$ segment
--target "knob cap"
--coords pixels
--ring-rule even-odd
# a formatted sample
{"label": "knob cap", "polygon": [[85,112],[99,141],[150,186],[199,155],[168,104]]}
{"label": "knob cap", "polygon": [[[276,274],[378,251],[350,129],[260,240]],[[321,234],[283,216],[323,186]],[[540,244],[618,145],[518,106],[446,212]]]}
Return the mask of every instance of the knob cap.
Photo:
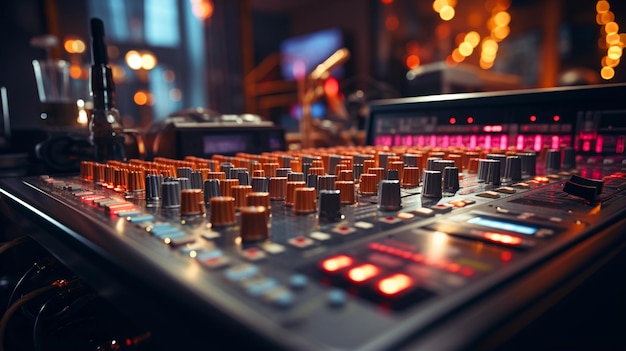
{"label": "knob cap", "polygon": [[298,172],[291,172],[287,174],[287,181],[305,181],[306,179],[304,173]]}
{"label": "knob cap", "polygon": [[502,177],[504,176],[506,160],[507,156],[503,154],[489,154],[485,157],[488,159],[497,160],[500,162],[499,170],[500,168],[500,177]]}
{"label": "knob cap", "polygon": [[179,178],[190,178],[193,171],[193,169],[189,167],[178,167],[176,170],[176,176]]}
{"label": "knob cap", "polygon": [[402,183],[402,187],[409,188],[413,188],[419,186],[420,178],[420,169],[417,167],[410,166],[408,167],[404,167],[403,170]]}
{"label": "knob cap", "polygon": [[521,157],[522,163],[522,176],[534,177],[536,174],[536,154],[532,152],[528,152],[524,153],[518,153],[517,156]]}
{"label": "knob cap", "polygon": [[[270,197],[268,192],[251,192],[246,195],[246,205],[249,206],[263,206],[267,208],[268,210],[271,208],[271,204]],[[269,216],[269,211],[268,214]]]}
{"label": "knob cap", "polygon": [[190,177],[190,185],[192,189],[202,189],[203,185],[203,181],[202,172],[198,171],[196,172],[191,172]]}
{"label": "knob cap", "polygon": [[230,169],[234,167],[232,163],[228,162],[222,162],[220,165],[220,171],[224,173],[226,177],[230,178]]}
{"label": "knob cap", "polygon": [[412,154],[405,154],[401,157],[403,158],[403,162],[406,166],[411,167],[418,167],[418,155]]}
{"label": "knob cap", "polygon": [[373,195],[377,193],[377,175],[369,173],[361,174],[360,180],[359,193],[366,195]]}
{"label": "knob cap", "polygon": [[240,209],[241,218],[240,233],[243,241],[246,242],[256,241],[268,239],[269,238],[268,217],[268,209],[263,206],[247,206]]}
{"label": "knob cap", "polygon": [[252,187],[249,185],[238,185],[232,187],[232,195],[235,199],[235,205],[236,209],[246,206],[246,195],[252,192]]}
{"label": "knob cap", "polygon": [[289,180],[286,184],[285,201],[285,206],[293,206],[295,203],[295,190],[299,188],[303,188],[306,187],[306,183],[304,182],[299,181],[289,182]]}
{"label": "knob cap", "polygon": [[179,181],[164,181],[162,184],[162,189],[161,189],[163,197],[162,203],[162,207],[166,209],[180,208],[180,199],[181,189]]}
{"label": "knob cap", "polygon": [[265,177],[253,177],[251,180],[251,185],[254,192],[268,192],[269,190],[269,179]]}
{"label": "knob cap", "polygon": [[322,190],[335,190],[335,183],[337,179],[338,178],[334,175],[320,175],[322,176],[318,176],[318,178],[317,189]]}
{"label": "knob cap", "polygon": [[284,200],[285,198],[287,179],[286,177],[270,177],[269,180],[269,191],[271,200]]}
{"label": "knob cap", "polygon": [[506,160],[505,172],[504,177],[507,180],[517,181],[522,179],[522,159],[518,156],[509,156]]}
{"label": "knob cap", "polygon": [[224,179],[219,182],[220,188],[220,194],[223,196],[232,196],[232,187],[235,186],[239,185],[239,180],[237,179]]}
{"label": "knob cap", "polygon": [[442,197],[442,175],[440,171],[434,171],[428,170],[424,172],[424,177],[422,191],[422,196],[432,198],[438,198]]}
{"label": "knob cap", "polygon": [[250,185],[250,175],[248,171],[244,170],[242,171],[240,171],[237,175],[237,179],[239,180],[239,184],[242,185]]}
{"label": "knob cap", "polygon": [[480,159],[478,158],[469,158],[468,161],[467,172],[471,174],[474,174],[478,173],[479,163]]}
{"label": "knob cap", "polygon": [[205,205],[202,190],[198,189],[189,189],[181,191],[181,199],[180,216],[188,216],[201,215],[205,213]]}
{"label": "knob cap", "polygon": [[572,170],[576,168],[576,156],[575,151],[574,149],[570,147],[566,147],[563,151],[563,161],[562,168],[565,170]]}
{"label": "knob cap", "polygon": [[459,169],[456,167],[445,167],[443,174],[443,191],[450,193],[454,193],[459,190],[460,186],[459,181]]}
{"label": "knob cap", "polygon": [[439,157],[429,157],[427,160],[427,170],[439,170],[436,166],[436,161],[441,160],[441,158]]}
{"label": "knob cap", "polygon": [[478,165],[477,180],[482,182],[486,181],[487,177],[488,165],[489,162],[492,162],[492,160],[483,159],[479,159],[478,161]]}
{"label": "knob cap", "polygon": [[217,179],[207,179],[204,183],[203,190],[204,188],[204,199],[205,203],[209,204],[211,198],[221,196],[219,184],[220,181]]}
{"label": "knob cap", "polygon": [[501,165],[500,161],[496,160],[488,159],[486,163],[486,175],[485,184],[496,185],[501,185],[501,170],[500,172]]}
{"label": "knob cap", "polygon": [[315,190],[319,190],[318,185],[318,176],[315,174],[307,174],[306,181],[307,187],[312,187],[317,189]]}
{"label": "knob cap", "polygon": [[341,199],[340,190],[321,190],[319,197],[319,219],[323,221],[329,222],[338,221],[341,217],[340,208],[341,210]]}
{"label": "knob cap", "polygon": [[159,174],[148,174],[145,181],[146,185],[146,201],[151,202],[156,202],[161,200],[161,185],[163,181],[163,175]]}
{"label": "knob cap", "polygon": [[287,177],[290,172],[291,174],[292,170],[291,168],[283,167],[281,168],[277,168],[276,171],[276,176],[279,177]]}
{"label": "knob cap", "polygon": [[354,204],[355,200],[355,188],[354,181],[348,180],[350,181],[335,181],[335,189],[340,190],[340,200],[341,204]]}
{"label": "knob cap", "polygon": [[361,174],[363,174],[363,164],[354,164],[353,167],[353,181],[354,179],[357,183],[360,179]]}
{"label": "knob cap", "polygon": [[[294,212],[297,214],[304,214],[313,213],[317,211],[317,205],[316,201],[317,193],[315,188],[306,188],[304,182],[301,182],[302,186],[294,189]],[[288,182],[289,187],[290,182]]]}
{"label": "knob cap", "polygon": [[561,154],[560,150],[552,149],[548,150],[547,154],[546,165],[546,173],[553,173],[558,172],[561,168]]}
{"label": "knob cap", "polygon": [[235,199],[229,196],[227,197],[219,196],[221,197],[214,197],[210,199],[210,221],[213,227],[219,227],[228,226],[236,224]]}
{"label": "knob cap", "polygon": [[380,210],[385,211],[397,211],[401,209],[401,201],[400,182],[397,180],[383,180],[380,184],[378,193],[379,201],[378,206]]}
{"label": "knob cap", "polygon": [[139,171],[128,171],[128,180],[126,186],[128,192],[136,194],[141,193],[145,195],[146,186],[145,185],[145,179],[143,175],[143,172]]}

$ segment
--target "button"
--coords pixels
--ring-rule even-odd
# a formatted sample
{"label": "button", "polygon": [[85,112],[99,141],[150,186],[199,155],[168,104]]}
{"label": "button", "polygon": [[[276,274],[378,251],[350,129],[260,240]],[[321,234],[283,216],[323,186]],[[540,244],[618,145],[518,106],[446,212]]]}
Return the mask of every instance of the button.
{"label": "button", "polygon": [[486,198],[495,199],[500,198],[500,195],[494,191],[488,191],[475,195],[477,196]]}
{"label": "button", "polygon": [[550,217],[549,220],[553,222],[559,223],[563,221],[563,218],[559,217]]}
{"label": "button", "polygon": [[412,212],[419,216],[425,217],[429,217],[434,216],[435,212],[433,209],[427,208],[421,208],[414,211]]}
{"label": "button", "polygon": [[278,281],[272,278],[260,277],[249,279],[243,282],[243,286],[246,291],[249,295],[257,297],[262,295],[278,286]]}
{"label": "button", "polygon": [[169,236],[163,239],[164,242],[168,245],[177,247],[183,245],[189,244],[195,242],[196,238],[194,236],[184,235],[182,236]]}
{"label": "button", "polygon": [[336,289],[331,289],[327,294],[327,300],[328,304],[332,307],[340,307],[346,304],[347,300],[347,295],[344,290]]}
{"label": "button", "polygon": [[269,291],[263,296],[264,300],[278,307],[286,308],[292,306],[295,302],[295,298],[293,293],[289,290],[284,287],[281,286]]}
{"label": "button", "polygon": [[511,185],[512,187],[524,189],[528,189],[530,186],[529,184],[522,182],[518,183],[516,183]]}
{"label": "button", "polygon": [[314,244],[314,242],[310,239],[302,236],[298,236],[290,239],[288,241],[289,244],[297,248],[298,248],[302,249],[310,246]]}
{"label": "button", "polygon": [[348,235],[356,232],[357,231],[353,228],[348,226],[340,226],[333,228],[331,231],[337,234],[344,235]]}
{"label": "button", "polygon": [[356,227],[362,229],[370,229],[374,227],[374,224],[369,222],[359,221],[354,223],[354,227]]}
{"label": "button", "polygon": [[230,260],[228,257],[224,256],[216,256],[214,257],[210,257],[203,259],[198,258],[198,260],[203,266],[208,268],[211,269],[216,269],[224,267],[229,265],[230,264]]}
{"label": "button", "polygon": [[494,189],[495,192],[507,194],[515,194],[516,192],[516,190],[511,187],[501,187]]}
{"label": "button", "polygon": [[385,217],[381,217],[377,220],[380,222],[388,224],[393,224],[398,223],[403,221],[399,218],[392,216],[387,216]]}
{"label": "button", "polygon": [[309,237],[319,241],[325,241],[330,239],[331,237],[331,235],[327,233],[317,231],[309,234]]}
{"label": "button", "polygon": [[201,234],[202,237],[208,240],[211,240],[220,237],[220,233],[215,231],[208,231],[206,232],[201,233]]}
{"label": "button", "polygon": [[257,248],[247,248],[249,249],[244,249],[241,253],[242,257],[249,261],[258,261],[266,258],[266,257],[265,253],[261,250]]}
{"label": "button", "polygon": [[453,205],[447,204],[438,204],[429,208],[435,212],[436,213],[441,214],[450,212],[454,207]]}
{"label": "button", "polygon": [[301,289],[305,288],[308,284],[308,277],[302,274],[293,274],[289,279],[289,285],[294,289]]}
{"label": "button", "polygon": [[282,252],[285,251],[285,247],[282,245],[275,243],[266,243],[261,246],[266,252],[267,252],[271,254],[277,254]]}
{"label": "button", "polygon": [[407,212],[401,212],[397,214],[397,217],[403,220],[407,220],[411,219],[415,217],[415,215]]}
{"label": "button", "polygon": [[551,236],[555,234],[555,231],[551,229],[545,228],[541,228],[534,234],[538,237],[546,237]]}
{"label": "button", "polygon": [[249,264],[239,264],[228,269],[224,273],[225,277],[230,281],[235,282],[239,282],[253,277],[259,273],[259,269],[257,266]]}

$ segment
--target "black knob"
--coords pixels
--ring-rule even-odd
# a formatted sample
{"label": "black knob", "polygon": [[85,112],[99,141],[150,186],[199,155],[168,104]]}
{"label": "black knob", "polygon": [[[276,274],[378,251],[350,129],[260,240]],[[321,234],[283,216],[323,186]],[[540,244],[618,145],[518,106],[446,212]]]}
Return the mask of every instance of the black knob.
{"label": "black knob", "polygon": [[337,221],[341,218],[340,208],[341,210],[340,195],[340,190],[321,190],[319,193],[319,220],[330,222]]}
{"label": "black knob", "polygon": [[575,196],[580,197],[592,203],[596,201],[601,193],[602,193],[604,182],[600,180],[595,180],[582,177],[574,175],[572,175],[571,179],[564,184],[563,191],[571,195]]}
{"label": "black knob", "polygon": [[336,173],[336,168],[337,164],[339,164],[342,158],[341,156],[337,155],[331,155],[329,158],[329,168],[327,171],[327,173],[333,175],[338,175],[334,173]]}
{"label": "black knob", "polygon": [[419,167],[418,163],[417,165],[418,156],[414,154],[404,154],[403,157],[403,161],[405,166],[408,167]]}
{"label": "black knob", "polygon": [[358,164],[353,164],[353,178],[356,184],[357,182],[358,184],[361,175],[363,172],[364,167],[362,163]]}
{"label": "black knob", "polygon": [[206,181],[205,179],[203,186],[204,200],[206,204],[209,204],[211,198],[221,196],[220,192],[219,181],[218,179],[207,179]]}
{"label": "black knob", "polygon": [[487,178],[488,163],[492,160],[483,159],[479,159],[478,164],[478,168],[477,177],[478,181],[482,181],[484,182]]}
{"label": "black knob", "polygon": [[193,189],[202,189],[203,185],[202,176],[202,172],[198,171],[193,171],[195,172],[191,172],[189,179],[190,179],[190,187]]}
{"label": "black knob", "polygon": [[501,173],[500,169],[501,164],[499,160],[492,160],[488,159],[486,163],[487,167],[486,177],[485,184],[494,185],[501,185]]}
{"label": "black knob", "polygon": [[517,181],[522,179],[522,159],[518,156],[509,156],[506,160],[506,164],[505,168],[504,177],[507,181],[511,180],[513,181]]}
{"label": "black knob", "polygon": [[506,155],[502,154],[489,154],[485,157],[488,159],[497,160],[500,162],[500,177],[503,177],[505,172]]}
{"label": "black knob", "polygon": [[230,178],[230,169],[234,167],[232,163],[228,162],[222,162],[220,165],[220,171],[225,173],[226,177],[229,178]]}
{"label": "black knob", "polygon": [[561,154],[560,150],[553,149],[549,150],[548,149],[546,164],[546,173],[553,173],[558,172],[561,168]]}
{"label": "black knob", "polygon": [[437,157],[429,157],[427,160],[427,170],[436,170],[440,171],[436,166],[436,161],[441,160],[441,158]]}
{"label": "black knob", "polygon": [[287,179],[287,181],[306,181],[304,173],[298,172],[291,172],[286,175]]}
{"label": "black knob", "polygon": [[317,189],[321,191],[322,190],[335,190],[335,182],[338,178],[334,175],[321,175],[323,176],[318,176]]}
{"label": "black knob", "polygon": [[399,174],[397,169],[388,169],[387,172],[386,179],[389,180],[399,180]]}
{"label": "black knob", "polygon": [[171,209],[180,207],[181,186],[178,181],[164,181],[162,184],[162,190],[161,188],[163,198],[162,203],[162,207],[167,209]]}
{"label": "black knob", "polygon": [[445,167],[443,174],[443,191],[450,193],[455,193],[460,188],[459,179],[459,169],[456,167]]}
{"label": "black knob", "polygon": [[177,177],[180,178],[190,178],[191,174],[193,171],[193,169],[189,167],[178,167],[176,170]]}
{"label": "black knob", "polygon": [[242,185],[250,185],[250,175],[248,171],[246,170],[242,170],[244,171],[240,171],[237,175],[237,179],[239,179],[239,184]]}
{"label": "black knob", "polygon": [[318,175],[316,174],[308,174],[306,180],[306,186],[309,187],[316,188],[316,190],[320,190],[318,188]]}
{"label": "black knob", "polygon": [[155,202],[160,201],[161,197],[161,185],[163,181],[163,175],[158,174],[148,174],[146,177],[146,202]]}
{"label": "black knob", "polygon": [[378,198],[379,196],[378,206],[380,210],[385,211],[396,211],[401,209],[401,201],[400,182],[397,180],[382,180],[379,185]]}
{"label": "black knob", "polygon": [[536,174],[536,154],[531,152],[526,152],[528,153],[518,153],[517,156],[519,156],[522,160],[522,176],[534,177]]}
{"label": "black knob", "polygon": [[570,147],[566,147],[563,151],[563,161],[562,168],[565,170],[572,170],[576,168],[576,154],[574,149]]}
{"label": "black knob", "polygon": [[253,192],[268,192],[269,190],[269,179],[266,177],[253,177],[251,180],[251,184]]}
{"label": "black knob", "polygon": [[422,196],[427,197],[436,198],[440,198],[442,195],[442,175],[440,171],[425,170],[424,173],[424,177],[422,191]]}
{"label": "black knob", "polygon": [[287,177],[290,172],[291,174],[292,170],[292,169],[288,167],[284,167],[282,168],[277,168],[276,171],[276,176],[279,177]]}
{"label": "black knob", "polygon": [[181,177],[180,178],[176,178],[180,185],[180,189],[183,190],[187,190],[191,189],[191,183],[189,178],[185,178]]}

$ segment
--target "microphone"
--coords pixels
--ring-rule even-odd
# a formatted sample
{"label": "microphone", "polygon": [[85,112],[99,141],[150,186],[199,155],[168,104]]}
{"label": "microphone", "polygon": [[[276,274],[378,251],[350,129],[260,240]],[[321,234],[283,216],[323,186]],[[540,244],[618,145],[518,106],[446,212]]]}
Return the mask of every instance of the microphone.
{"label": "microphone", "polygon": [[329,71],[342,64],[349,59],[350,55],[349,50],[345,48],[341,48],[335,52],[313,70],[310,75],[310,79],[316,80],[324,78]]}

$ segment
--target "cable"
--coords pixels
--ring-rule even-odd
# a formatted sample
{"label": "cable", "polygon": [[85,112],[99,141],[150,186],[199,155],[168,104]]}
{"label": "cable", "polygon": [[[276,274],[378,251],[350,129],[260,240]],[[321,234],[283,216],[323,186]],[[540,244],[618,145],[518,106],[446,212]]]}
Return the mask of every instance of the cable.
{"label": "cable", "polygon": [[11,248],[19,245],[25,242],[29,238],[26,236],[21,236],[6,242],[0,244],[0,255],[7,251]]}
{"label": "cable", "polygon": [[35,298],[49,291],[56,289],[63,288],[61,289],[69,288],[72,283],[76,281],[69,282],[65,280],[57,280],[50,285],[37,289],[23,296],[10,306],[9,307],[0,321],[0,351],[4,351],[4,339],[5,331],[9,321],[14,313],[23,305]]}

